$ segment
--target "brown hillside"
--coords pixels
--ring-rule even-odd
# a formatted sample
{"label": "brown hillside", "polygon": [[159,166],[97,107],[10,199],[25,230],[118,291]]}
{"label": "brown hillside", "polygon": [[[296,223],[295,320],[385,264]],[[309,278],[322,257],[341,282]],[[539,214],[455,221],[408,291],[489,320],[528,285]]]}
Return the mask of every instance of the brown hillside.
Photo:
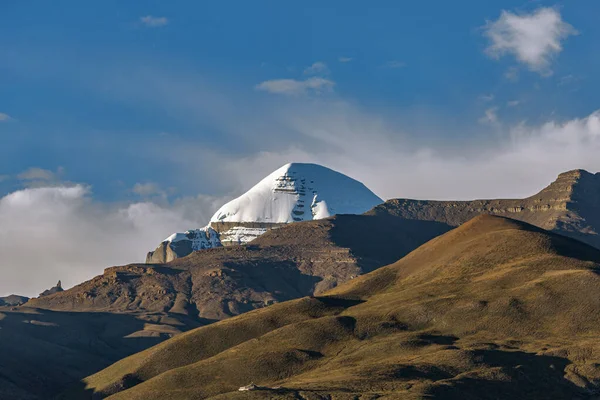
{"label": "brown hillside", "polygon": [[[103,396],[113,393],[110,399],[356,399],[505,399],[577,399],[590,398],[600,384],[600,302],[599,251],[582,243],[517,221],[491,216],[481,216],[429,242],[394,264],[355,279],[319,298],[306,298],[276,305],[185,333],[147,350],[122,360],[85,380],[83,385],[67,393],[68,398],[89,398],[93,393]],[[238,388],[251,382],[259,385],[258,391],[238,392]]]}
{"label": "brown hillside", "polygon": [[353,216],[348,215],[317,221],[293,224],[268,233],[250,246],[240,246],[202,251],[165,265],[137,264],[107,269],[104,274],[71,289],[46,295],[28,302],[25,306],[0,308],[0,399],[50,398],[68,385],[104,368],[118,359],[149,347],[184,331],[270,304],[304,296],[330,288],[359,274],[393,262],[428,240],[451,229],[446,225],[434,222],[406,221],[393,217]]}
{"label": "brown hillside", "polygon": [[135,264],[105,269],[104,274],[66,291],[30,300],[28,306],[55,310],[164,313],[174,316],[182,315],[204,322],[219,320],[271,304],[322,292],[359,275],[395,261],[432,238],[449,230],[448,225],[426,221],[409,221],[394,217],[342,215],[323,220],[296,223],[268,232],[248,245],[202,250],[163,265]]}
{"label": "brown hillside", "polygon": [[523,199],[501,200],[443,201],[399,199],[388,200],[367,213],[373,215],[395,215],[406,219],[444,222],[452,226],[457,226],[478,215],[487,214],[502,216],[522,221],[580,240],[600,249],[600,173],[592,174],[583,170],[573,170],[559,175],[555,182],[533,196]]}

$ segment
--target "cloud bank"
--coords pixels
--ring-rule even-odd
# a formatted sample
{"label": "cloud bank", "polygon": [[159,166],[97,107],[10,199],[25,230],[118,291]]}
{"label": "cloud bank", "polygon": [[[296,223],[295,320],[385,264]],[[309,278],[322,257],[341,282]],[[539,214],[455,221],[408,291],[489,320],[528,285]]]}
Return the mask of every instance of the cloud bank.
{"label": "cloud bank", "polygon": [[183,199],[174,204],[163,206],[150,202],[142,202],[119,206],[103,204],[94,201],[88,188],[82,184],[69,187],[62,186],[22,189],[0,198],[0,253],[2,257],[2,278],[0,282],[0,296],[14,293],[33,296],[53,285],[60,279],[67,288],[101,273],[106,267],[144,261],[145,254],[173,231],[203,226],[224,199],[201,196],[191,199]]}
{"label": "cloud bank", "polygon": [[304,74],[307,75],[320,75],[327,74],[330,72],[327,66],[324,62],[318,61],[317,61],[310,66],[306,68],[305,67]]}
{"label": "cloud bank", "polygon": [[238,179],[241,186],[256,182],[277,167],[291,161],[320,163],[360,180],[382,198],[408,198],[445,200],[460,199],[525,197],[533,194],[553,181],[559,173],[573,169],[583,168],[591,172],[600,172],[600,110],[582,118],[549,121],[540,125],[529,125],[524,122],[511,125],[502,122],[494,112],[488,112],[485,121],[494,124],[493,134],[489,134],[492,127],[479,126],[483,134],[479,139],[459,140],[455,143],[411,143],[410,138],[418,136],[419,132],[407,132],[397,126],[388,126],[380,116],[367,114],[347,103],[328,104],[319,103],[303,114],[297,109],[291,114],[284,113],[285,124],[279,125],[277,132],[272,133],[274,139],[260,152],[242,157],[220,156],[222,173],[232,179]]}

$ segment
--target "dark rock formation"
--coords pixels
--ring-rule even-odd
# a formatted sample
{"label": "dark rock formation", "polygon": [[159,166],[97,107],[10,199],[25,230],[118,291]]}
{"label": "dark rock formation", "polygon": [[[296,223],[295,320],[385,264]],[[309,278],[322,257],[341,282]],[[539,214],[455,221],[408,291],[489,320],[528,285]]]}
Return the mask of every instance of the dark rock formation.
{"label": "dark rock formation", "polygon": [[154,251],[148,253],[146,257],[146,263],[151,264],[167,263],[177,258],[185,257],[195,251],[213,248],[222,247],[221,243],[219,239],[219,233],[209,226],[202,229],[191,230],[184,233],[177,233],[172,235],[161,243]]}
{"label": "dark rock formation", "polygon": [[39,296],[41,297],[50,295],[56,293],[63,292],[64,290],[62,287],[61,281],[59,280],[57,284],[53,287],[42,292]]}

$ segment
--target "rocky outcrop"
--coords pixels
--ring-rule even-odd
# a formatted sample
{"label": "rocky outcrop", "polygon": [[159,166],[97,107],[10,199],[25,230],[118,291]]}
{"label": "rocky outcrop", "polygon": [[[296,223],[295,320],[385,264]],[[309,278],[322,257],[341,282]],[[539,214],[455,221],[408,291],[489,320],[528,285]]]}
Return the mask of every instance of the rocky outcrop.
{"label": "rocky outcrop", "polygon": [[391,215],[413,220],[422,220],[442,222],[452,226],[457,226],[481,214],[489,214],[502,216],[526,222],[548,230],[569,236],[600,248],[600,173],[593,174],[583,170],[574,170],[560,174],[555,181],[538,193],[530,197],[523,199],[477,200],[469,201],[436,201],[401,199],[389,200],[371,210],[368,214],[375,215]]}
{"label": "rocky outcrop", "polygon": [[62,284],[60,279],[56,285],[56,286],[46,290],[39,294],[40,297],[47,296],[64,291],[63,287],[62,289]]}
{"label": "rocky outcrop", "polygon": [[270,230],[279,228],[288,224],[286,223],[276,223],[254,222],[230,222],[218,221],[216,222],[211,222],[209,226],[217,232],[219,236],[220,243],[224,246],[240,245],[241,244],[248,243]]}
{"label": "rocky outcrop", "polygon": [[221,247],[221,243],[219,239],[219,233],[210,227],[187,231],[184,233],[175,233],[165,240],[153,251],[148,253],[146,257],[146,263],[153,264],[157,264],[169,262],[177,258],[186,256],[195,251],[211,248]]}

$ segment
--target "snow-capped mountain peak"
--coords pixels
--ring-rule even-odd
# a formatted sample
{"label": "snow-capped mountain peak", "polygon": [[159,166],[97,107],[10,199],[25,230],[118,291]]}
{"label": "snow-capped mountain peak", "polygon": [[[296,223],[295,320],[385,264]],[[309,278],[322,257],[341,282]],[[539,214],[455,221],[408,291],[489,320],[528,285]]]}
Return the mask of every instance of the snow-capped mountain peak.
{"label": "snow-capped mountain peak", "polygon": [[325,218],[339,213],[360,214],[383,202],[382,200],[361,183],[343,174],[317,164],[297,163],[288,163],[267,176],[244,194],[221,207],[212,217],[211,222],[247,222],[286,223]]}
{"label": "snow-capped mountain peak", "polygon": [[186,255],[193,251],[220,246],[246,243],[261,235],[267,231],[289,223],[325,218],[337,214],[361,214],[382,203],[382,200],[361,183],[343,174],[317,164],[299,163],[289,163],[274,171],[242,195],[224,205],[215,213],[207,227],[171,235],[161,243],[155,251],[148,254],[146,261],[152,263],[167,262],[175,258]]}

